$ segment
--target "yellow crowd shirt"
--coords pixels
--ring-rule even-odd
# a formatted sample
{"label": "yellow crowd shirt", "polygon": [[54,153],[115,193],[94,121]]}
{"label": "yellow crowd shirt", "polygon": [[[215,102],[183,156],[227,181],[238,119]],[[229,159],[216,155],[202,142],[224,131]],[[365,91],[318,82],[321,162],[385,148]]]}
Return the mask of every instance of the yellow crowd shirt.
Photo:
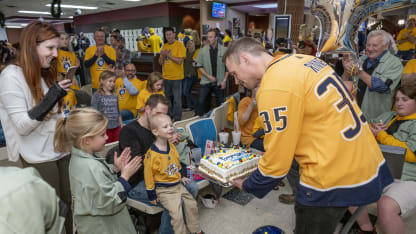
{"label": "yellow crowd shirt", "polygon": [[[257,131],[263,129],[263,123],[258,115],[253,126],[252,134],[254,135]],[[262,138],[264,138],[264,136],[259,137]]]}
{"label": "yellow crowd shirt", "polygon": [[179,32],[181,33],[178,33],[177,37],[179,42],[182,42],[183,44],[183,39],[185,38],[186,34]]}
{"label": "yellow crowd shirt", "polygon": [[227,35],[226,35],[222,41],[224,46],[227,42],[231,42],[232,40],[232,38]]}
{"label": "yellow crowd shirt", "polygon": [[[196,49],[194,55],[193,54],[193,59],[196,60],[197,56],[199,53],[200,49],[198,49],[200,48]],[[201,79],[201,73],[199,69],[197,69],[198,79]]]}
{"label": "yellow crowd shirt", "polygon": [[[99,77],[102,72],[106,70],[108,70],[108,65],[102,57],[99,57],[95,62],[90,68],[91,82],[91,87],[97,89],[98,87]],[[112,60],[116,61],[116,52],[111,46],[105,45],[104,46],[104,53]],[[95,55],[96,49],[96,45],[94,45],[88,48],[87,49],[85,55],[85,60],[89,60],[90,59]]]}
{"label": "yellow crowd shirt", "polygon": [[[339,78],[329,65],[317,58],[311,56],[297,54],[293,55],[278,56],[271,62],[263,76],[256,98],[260,117],[265,133],[264,146],[266,151],[259,163],[259,169],[263,176],[278,178],[285,176],[288,172],[294,156],[300,165],[301,175],[300,183],[301,187],[324,192],[323,195],[341,188],[351,188],[363,186],[371,181],[378,175],[380,168],[386,169],[384,158],[362,112]],[[318,195],[314,194],[311,199],[317,199]]]}
{"label": "yellow crowd shirt", "polygon": [[416,73],[416,59],[412,59],[410,60],[409,60],[404,68],[403,73],[403,74]]}
{"label": "yellow crowd shirt", "polygon": [[58,51],[58,55],[57,59],[58,61],[57,66],[59,74],[60,73],[66,73],[67,69],[73,66],[77,66],[76,65],[77,58],[74,52],[67,51],[60,49]]}
{"label": "yellow crowd shirt", "polygon": [[[397,40],[402,40],[408,38],[403,34],[406,32],[411,35],[411,36],[416,37],[416,28],[414,28],[411,30],[405,28],[400,31],[397,37]],[[410,49],[415,49],[415,44],[411,42],[407,41],[404,43],[398,44],[397,46],[398,50],[403,51],[412,50]]]}
{"label": "yellow crowd shirt", "polygon": [[162,42],[161,38],[158,35],[154,34],[152,35],[148,38],[148,40],[150,47],[150,51],[153,53],[160,53],[160,50]]}
{"label": "yellow crowd shirt", "polygon": [[[137,115],[137,111],[136,107],[137,103],[137,96],[139,95],[131,95],[126,88],[123,81],[123,78],[119,77],[115,82],[116,93],[117,93],[119,103],[119,107],[120,111],[126,109],[132,112],[136,118]],[[147,84],[147,80],[143,81],[139,80],[137,77],[130,80],[129,80],[133,85],[139,92],[139,93],[145,88]]]}
{"label": "yellow crowd shirt", "polygon": [[250,104],[253,98],[249,97],[245,97],[239,102],[238,107],[238,120],[241,133],[241,141],[243,145],[245,145],[249,146],[255,139],[252,134],[252,130],[257,117],[258,117],[258,111],[257,106],[254,106],[249,118],[244,124],[240,124],[242,123],[242,117],[244,113]]}
{"label": "yellow crowd shirt", "polygon": [[[156,92],[150,92],[147,88],[143,88],[145,89],[142,89],[137,97],[137,101],[136,108],[137,110],[145,106],[145,104],[149,97],[154,94],[160,94],[164,96],[165,96],[163,90]],[[140,114],[143,114],[143,112],[140,112]]]}
{"label": "yellow crowd shirt", "polygon": [[141,52],[151,52],[151,48],[147,46],[146,40],[138,40],[137,43],[138,51]]}
{"label": "yellow crowd shirt", "polygon": [[[183,61],[180,65],[174,62],[170,60],[172,59],[165,59],[163,63],[163,78],[167,79],[168,80],[180,80],[184,78]],[[164,44],[161,50],[170,50],[173,57],[182,58],[186,58],[186,50],[183,44],[184,43],[178,42],[180,41],[175,40],[175,42],[171,44],[167,43]]]}

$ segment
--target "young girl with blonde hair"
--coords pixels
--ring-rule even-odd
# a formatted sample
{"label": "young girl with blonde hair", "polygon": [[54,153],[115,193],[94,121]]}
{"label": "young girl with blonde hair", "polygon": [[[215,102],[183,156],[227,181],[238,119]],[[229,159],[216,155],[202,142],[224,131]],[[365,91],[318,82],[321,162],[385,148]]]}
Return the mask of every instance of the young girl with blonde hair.
{"label": "young girl with blonde hair", "polygon": [[[104,158],[95,155],[95,153],[103,150],[107,139],[106,132],[106,127],[108,123],[108,119],[97,110],[90,108],[80,108],[72,111],[67,117],[58,120],[54,137],[54,147],[57,152],[72,152],[69,167],[69,175],[73,204],[74,223],[79,234],[88,233],[136,233],[135,229],[132,223],[126,207],[127,193],[132,187],[127,181],[141,167],[141,158],[139,157],[130,160],[130,149],[126,148],[118,158],[116,152],[114,155],[114,165],[107,164]],[[119,171],[121,176],[117,178]]]}
{"label": "young girl with blonde hair", "polygon": [[106,143],[110,143],[118,140],[120,130],[123,125],[122,119],[120,113],[118,99],[116,95],[115,83],[116,75],[113,71],[104,71],[100,74],[99,81],[99,85],[98,90],[94,94],[91,101],[91,106],[95,108],[108,118],[109,122],[107,128],[107,134],[108,138]]}
{"label": "young girl with blonde hair", "polygon": [[164,96],[165,96],[163,89],[163,77],[161,73],[159,72],[152,72],[148,77],[147,81],[147,85],[145,89],[142,90],[139,94],[137,98],[137,103],[136,108],[140,114],[143,114],[145,105],[146,102],[149,97],[154,94],[160,94]]}

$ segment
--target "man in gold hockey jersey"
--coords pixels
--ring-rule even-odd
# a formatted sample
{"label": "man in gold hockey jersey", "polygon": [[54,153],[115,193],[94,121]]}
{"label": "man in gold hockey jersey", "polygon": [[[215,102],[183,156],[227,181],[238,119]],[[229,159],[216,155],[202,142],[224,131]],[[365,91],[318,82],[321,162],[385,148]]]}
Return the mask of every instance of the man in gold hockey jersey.
{"label": "man in gold hockey jersey", "polygon": [[349,206],[360,206],[375,202],[380,198],[383,188],[393,181],[389,169],[361,111],[335,72],[324,62],[312,56],[292,54],[279,56],[275,58],[269,55],[262,45],[252,38],[242,38],[231,44],[223,58],[230,73],[249,90],[259,87],[256,98],[260,118],[263,122],[265,137],[264,141],[265,153],[259,162],[258,169],[248,178],[235,180],[234,184],[260,198],[264,197],[289,171],[293,158],[299,163],[301,176],[297,194],[295,207],[296,221],[295,233],[322,234],[333,233],[337,224]]}

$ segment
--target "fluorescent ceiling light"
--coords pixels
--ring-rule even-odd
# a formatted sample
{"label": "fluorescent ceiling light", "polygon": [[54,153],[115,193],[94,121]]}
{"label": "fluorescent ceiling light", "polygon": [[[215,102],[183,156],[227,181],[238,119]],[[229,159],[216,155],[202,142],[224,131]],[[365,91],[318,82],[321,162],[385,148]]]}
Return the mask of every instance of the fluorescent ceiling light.
{"label": "fluorescent ceiling light", "polygon": [[269,4],[260,4],[252,5],[253,7],[260,8],[265,8],[263,9],[270,8],[277,8],[278,6],[278,4],[276,3],[273,3]]}
{"label": "fluorescent ceiling light", "polygon": [[22,26],[13,26],[15,25],[7,26],[6,24],[6,28],[22,28]]}
{"label": "fluorescent ceiling light", "polygon": [[400,19],[398,22],[398,25],[404,25],[405,24],[405,20],[404,19]]}
{"label": "fluorescent ceiling light", "polygon": [[27,23],[24,23],[20,24],[22,27],[24,27],[28,25]]}
{"label": "fluorescent ceiling light", "polygon": [[[87,6],[77,5],[73,5],[61,4],[61,8],[68,8],[79,9],[94,10],[98,9],[98,7]],[[49,7],[52,5],[50,4],[45,5],[48,7]]]}
{"label": "fluorescent ceiling light", "polygon": [[122,1],[133,2],[138,2],[142,0],[124,0]]}
{"label": "fluorescent ceiling light", "polygon": [[33,14],[40,14],[48,15],[52,14],[49,12],[37,11],[32,11],[21,10],[17,11],[18,13]]}

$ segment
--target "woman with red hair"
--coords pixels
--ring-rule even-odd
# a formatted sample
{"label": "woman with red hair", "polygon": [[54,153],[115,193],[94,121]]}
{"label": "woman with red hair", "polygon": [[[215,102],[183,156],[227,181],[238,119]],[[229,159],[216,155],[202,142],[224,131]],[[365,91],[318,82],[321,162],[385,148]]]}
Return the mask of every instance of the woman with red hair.
{"label": "woman with red hair", "polygon": [[[15,64],[8,65],[2,72],[0,76],[0,118],[5,134],[9,160],[17,162],[20,157],[23,167],[35,167],[45,181],[55,188],[57,194],[70,208],[71,200],[68,171],[69,161],[68,153],[58,153],[54,151],[53,138],[57,119],[62,117],[62,103],[61,99],[65,96],[71,85],[71,81],[66,79],[57,82],[57,52],[59,44],[59,34],[51,24],[35,21],[24,28],[20,37],[20,52]],[[72,232],[72,214],[68,211],[65,224],[67,234]]]}

